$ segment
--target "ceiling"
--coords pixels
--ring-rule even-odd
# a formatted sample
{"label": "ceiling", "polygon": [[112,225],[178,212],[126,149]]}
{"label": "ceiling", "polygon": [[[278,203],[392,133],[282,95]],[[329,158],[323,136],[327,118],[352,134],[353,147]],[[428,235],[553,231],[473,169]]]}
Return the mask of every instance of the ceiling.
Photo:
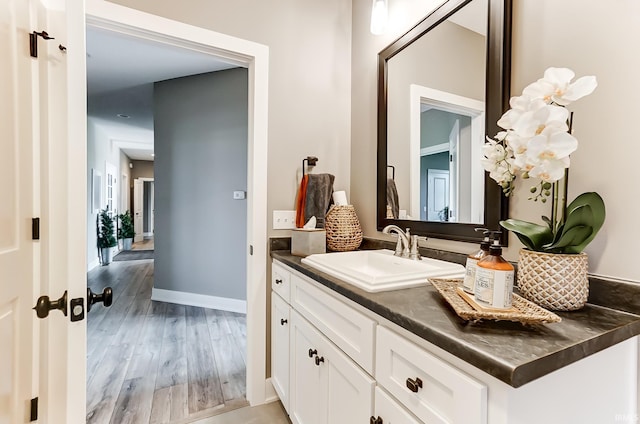
{"label": "ceiling", "polygon": [[209,54],[92,27],[87,27],[87,77],[88,115],[95,119],[96,124],[108,131],[110,139],[118,142],[122,149],[132,160],[153,160],[153,83],[170,79],[233,68],[237,66],[223,61],[219,58]]}

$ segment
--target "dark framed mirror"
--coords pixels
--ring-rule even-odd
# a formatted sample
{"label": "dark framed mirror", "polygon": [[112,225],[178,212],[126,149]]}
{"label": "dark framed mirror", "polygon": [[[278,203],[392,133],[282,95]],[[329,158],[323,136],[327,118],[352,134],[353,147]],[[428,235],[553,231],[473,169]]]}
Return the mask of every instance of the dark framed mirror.
{"label": "dark framed mirror", "polygon": [[[497,184],[491,180],[481,166],[482,150],[486,135],[493,136],[499,131],[496,122],[507,108],[510,94],[511,0],[448,0],[378,54],[378,152],[377,175],[377,225],[378,231],[391,223],[410,230],[414,234],[444,239],[473,242],[483,239],[475,228],[499,229],[499,221],[508,217],[508,201]],[[502,242],[505,246],[508,238],[503,234]]]}

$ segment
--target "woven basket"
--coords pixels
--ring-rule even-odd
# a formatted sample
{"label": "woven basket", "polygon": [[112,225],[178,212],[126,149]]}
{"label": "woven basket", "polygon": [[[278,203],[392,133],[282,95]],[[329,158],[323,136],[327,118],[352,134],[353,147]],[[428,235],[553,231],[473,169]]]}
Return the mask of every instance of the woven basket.
{"label": "woven basket", "polygon": [[586,253],[574,254],[555,254],[538,252],[522,249],[519,256],[517,279],[519,289],[524,297],[547,309],[559,311],[570,311],[577,310],[583,307],[587,301],[589,288],[587,275],[588,265],[588,258]]}
{"label": "woven basket", "polygon": [[326,232],[327,246],[330,250],[337,251],[347,251],[356,250],[361,244],[363,237],[361,227],[353,206],[347,205],[345,206],[335,206],[330,209],[325,218],[325,228]]}

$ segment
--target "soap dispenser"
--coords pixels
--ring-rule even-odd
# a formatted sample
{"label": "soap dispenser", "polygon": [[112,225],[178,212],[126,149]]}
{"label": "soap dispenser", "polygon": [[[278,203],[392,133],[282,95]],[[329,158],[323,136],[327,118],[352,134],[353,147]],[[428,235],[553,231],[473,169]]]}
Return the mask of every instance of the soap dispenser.
{"label": "soap dispenser", "polygon": [[[477,263],[476,277],[475,282],[475,300],[483,305],[498,309],[509,309],[512,305],[512,299],[514,276],[514,267],[502,257],[502,248],[496,236],[490,248],[489,254]],[[500,232],[491,232],[494,234]]]}
{"label": "soap dispenser", "polygon": [[478,232],[483,231],[484,238],[480,245],[480,249],[477,251],[468,255],[466,262],[466,271],[462,287],[464,291],[471,294],[475,294],[475,283],[477,264],[479,261],[489,254],[490,244],[490,231],[484,228],[477,228],[474,230]]}

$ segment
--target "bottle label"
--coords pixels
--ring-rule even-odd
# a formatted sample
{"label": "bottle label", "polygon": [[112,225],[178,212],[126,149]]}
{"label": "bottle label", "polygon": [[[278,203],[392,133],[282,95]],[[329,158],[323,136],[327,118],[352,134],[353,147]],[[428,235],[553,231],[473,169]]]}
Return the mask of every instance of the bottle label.
{"label": "bottle label", "polygon": [[475,286],[476,272],[478,260],[477,259],[467,258],[466,265],[466,272],[463,283],[463,290],[471,294],[475,294]]}
{"label": "bottle label", "polygon": [[477,266],[476,275],[475,299],[478,301],[494,308],[507,309],[512,306],[512,298],[514,274],[513,270],[506,271],[489,269]]}

